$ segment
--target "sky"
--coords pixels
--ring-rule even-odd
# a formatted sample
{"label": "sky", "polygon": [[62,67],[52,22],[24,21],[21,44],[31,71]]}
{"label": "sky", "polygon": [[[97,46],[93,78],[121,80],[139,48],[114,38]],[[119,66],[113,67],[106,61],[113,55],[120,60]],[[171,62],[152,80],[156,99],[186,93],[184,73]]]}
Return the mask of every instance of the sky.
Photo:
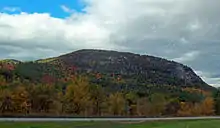
{"label": "sky", "polygon": [[85,49],[89,48],[111,50],[125,51],[156,56],[179,62],[189,66],[204,80],[209,84],[215,86],[220,86],[220,15],[220,0],[52,0],[0,0],[0,59],[9,58],[23,60],[33,60],[55,56],[81,49]]}

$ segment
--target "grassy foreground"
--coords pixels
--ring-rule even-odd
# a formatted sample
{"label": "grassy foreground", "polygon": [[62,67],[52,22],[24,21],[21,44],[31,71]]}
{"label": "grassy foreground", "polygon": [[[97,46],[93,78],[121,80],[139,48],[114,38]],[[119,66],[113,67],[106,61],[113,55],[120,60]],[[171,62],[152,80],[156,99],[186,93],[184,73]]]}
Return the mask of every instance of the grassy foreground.
{"label": "grassy foreground", "polygon": [[0,128],[220,128],[220,120],[198,120],[194,121],[160,121],[150,122],[134,123],[130,123],[122,122],[124,123],[114,122],[0,122]]}

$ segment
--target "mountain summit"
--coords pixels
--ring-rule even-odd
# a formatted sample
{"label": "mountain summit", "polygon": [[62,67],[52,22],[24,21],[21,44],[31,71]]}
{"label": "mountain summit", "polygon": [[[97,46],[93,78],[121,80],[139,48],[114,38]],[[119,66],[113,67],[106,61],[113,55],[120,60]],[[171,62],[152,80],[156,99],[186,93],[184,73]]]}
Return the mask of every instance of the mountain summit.
{"label": "mountain summit", "polygon": [[119,75],[126,80],[131,81],[134,83],[150,84],[157,85],[165,85],[186,86],[190,86],[206,89],[211,87],[204,82],[201,78],[194,73],[192,69],[182,64],[164,59],[152,56],[135,54],[127,52],[122,52],[102,50],[84,49],[83,50],[79,50],[71,53],[60,56],[55,59],[57,59],[69,66],[76,66],[78,71],[86,73],[95,72],[108,75],[116,74]]}
{"label": "mountain summit", "polygon": [[[65,67],[74,67],[74,72],[83,75],[87,75],[92,81],[108,87],[111,89],[114,88],[122,88],[127,87],[131,90],[139,89],[140,90],[145,90],[145,87],[152,86],[158,86],[160,89],[165,86],[169,86],[181,88],[189,87],[201,89],[206,90],[212,90],[215,88],[208,85],[189,67],[179,63],[161,58],[146,55],[142,55],[126,52],[109,51],[105,50],[83,49],[67,54],[52,58],[38,60],[33,62],[25,62],[15,63],[15,67],[12,76],[15,74],[19,77],[23,79],[27,79],[38,82],[41,81],[42,77],[49,76],[53,77],[53,80],[58,80],[61,78],[65,77],[66,72],[68,72],[69,68],[62,68]],[[62,65],[57,64],[62,62]],[[119,86],[114,86],[116,84]]]}

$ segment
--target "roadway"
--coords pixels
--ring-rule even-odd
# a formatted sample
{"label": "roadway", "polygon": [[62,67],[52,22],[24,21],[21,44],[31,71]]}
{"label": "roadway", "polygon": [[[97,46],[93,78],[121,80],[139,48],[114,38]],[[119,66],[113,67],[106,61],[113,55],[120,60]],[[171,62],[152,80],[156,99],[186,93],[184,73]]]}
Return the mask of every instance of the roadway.
{"label": "roadway", "polygon": [[0,118],[0,122],[10,121],[15,122],[67,122],[67,121],[71,122],[88,121],[160,121],[177,120],[198,120],[215,119],[219,119],[220,121],[220,116],[213,116],[209,117],[177,117],[161,118]]}

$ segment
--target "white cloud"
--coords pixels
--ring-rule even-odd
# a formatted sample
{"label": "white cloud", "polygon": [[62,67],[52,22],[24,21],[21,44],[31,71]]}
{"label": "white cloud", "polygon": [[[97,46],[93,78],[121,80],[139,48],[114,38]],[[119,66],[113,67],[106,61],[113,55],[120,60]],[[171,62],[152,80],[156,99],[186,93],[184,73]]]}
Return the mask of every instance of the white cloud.
{"label": "white cloud", "polygon": [[68,13],[72,13],[77,12],[75,10],[71,9],[65,5],[62,5],[60,6],[63,11]]}
{"label": "white cloud", "polygon": [[20,12],[22,10],[18,7],[5,7],[1,10],[4,12],[6,11],[7,12],[18,12],[16,11]]}
{"label": "white cloud", "polygon": [[198,55],[199,55],[199,51],[191,51],[193,52],[189,52],[182,55],[181,57],[173,59],[175,61],[183,63],[184,62],[191,61],[195,60]]}
{"label": "white cloud", "polygon": [[[0,58],[5,58],[7,57],[21,59],[34,59],[38,58],[58,55],[62,53],[69,52],[77,49],[88,48],[96,48],[105,49],[124,50],[143,54],[147,54],[173,59],[193,67],[193,69],[205,72],[218,72],[220,59],[218,59],[220,54],[220,18],[218,15],[220,12],[220,0],[214,0],[209,1],[205,0],[122,0],[82,0],[87,5],[83,13],[76,12],[65,5],[60,6],[65,11],[72,15],[63,19],[53,17],[47,13],[32,13],[22,12],[19,14],[14,14],[0,13]],[[45,48],[44,52],[41,51]]]}
{"label": "white cloud", "polygon": [[197,71],[194,72],[198,75],[205,81],[211,85],[216,87],[220,87],[220,78],[218,77],[213,77],[211,73],[207,72]]}
{"label": "white cloud", "polygon": [[194,31],[196,31],[200,29],[201,27],[202,29],[202,27],[199,21],[198,20],[194,20],[196,21],[193,21],[190,23],[188,25],[189,30],[193,32]]}
{"label": "white cloud", "polygon": [[[1,13],[0,16],[0,22],[1,26],[0,37],[1,41],[0,45],[11,45],[15,47],[22,47],[25,49],[45,48],[53,49],[59,51],[68,51],[82,48],[95,47],[101,48],[105,48],[107,42],[100,42],[107,39],[108,33],[105,29],[103,29],[93,21],[70,21],[63,19],[55,18],[46,13],[39,14],[39,13],[30,14],[26,13],[16,14],[12,15]],[[113,47],[109,44],[108,45],[109,47]],[[27,55],[32,56],[31,53]]]}

